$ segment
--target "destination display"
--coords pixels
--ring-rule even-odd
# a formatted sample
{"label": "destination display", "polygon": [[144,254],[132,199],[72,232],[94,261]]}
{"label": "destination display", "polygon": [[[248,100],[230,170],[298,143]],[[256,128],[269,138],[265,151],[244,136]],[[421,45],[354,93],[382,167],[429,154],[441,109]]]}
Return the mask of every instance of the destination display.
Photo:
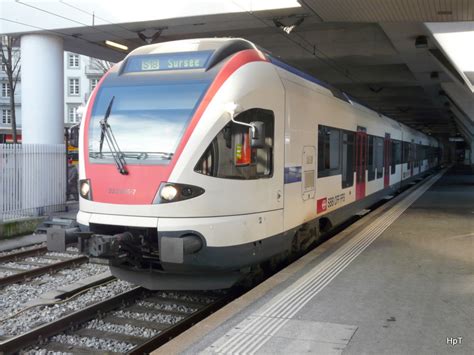
{"label": "destination display", "polygon": [[210,57],[213,51],[199,51],[195,52],[190,52],[170,53],[134,56],[129,58],[127,62],[125,72],[139,72],[158,71],[175,70],[198,69],[205,68]]}

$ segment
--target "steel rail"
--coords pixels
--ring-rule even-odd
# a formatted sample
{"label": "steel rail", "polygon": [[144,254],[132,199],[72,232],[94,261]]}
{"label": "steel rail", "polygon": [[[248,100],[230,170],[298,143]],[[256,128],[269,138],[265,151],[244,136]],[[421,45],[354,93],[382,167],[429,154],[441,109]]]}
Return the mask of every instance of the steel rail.
{"label": "steel rail", "polygon": [[0,263],[2,263],[6,262],[20,258],[37,255],[41,254],[45,254],[47,251],[47,247],[36,247],[38,248],[34,248],[13,253],[1,256],[0,257]]}
{"label": "steel rail", "polygon": [[[141,287],[136,287],[130,290],[72,313],[52,322],[36,328],[28,332],[8,339],[0,343],[0,353],[11,354],[19,352],[23,349],[45,341],[51,336],[56,335],[69,329],[74,329],[78,326],[106,313],[122,307],[128,302],[134,303],[135,300],[141,296],[149,294],[152,292]],[[168,326],[157,335],[149,339],[144,339],[142,343],[136,345],[129,353],[131,355],[148,353],[180,334],[198,322],[219,309],[236,297],[236,295],[231,293],[220,298],[190,314],[176,324]]]}
{"label": "steel rail", "polygon": [[133,355],[140,355],[149,353],[185,331],[200,321],[224,306],[231,301],[236,298],[236,295],[232,293],[222,297],[215,301],[194,312],[177,323],[165,329],[158,334],[133,348],[128,354]]}
{"label": "steel rail", "polygon": [[33,345],[46,339],[51,336],[55,335],[73,327],[93,319],[97,316],[121,306],[128,300],[134,300],[142,294],[148,291],[139,286],[135,288],[100,302],[94,304],[65,316],[52,322],[36,328],[26,333],[8,339],[0,343],[0,353],[5,354],[11,354],[16,353],[29,346]]}
{"label": "steel rail", "polygon": [[13,283],[21,282],[27,279],[45,274],[51,272],[55,272],[70,266],[84,263],[88,261],[88,257],[84,256],[80,256],[66,260],[36,268],[22,272],[10,275],[0,279],[0,288]]}

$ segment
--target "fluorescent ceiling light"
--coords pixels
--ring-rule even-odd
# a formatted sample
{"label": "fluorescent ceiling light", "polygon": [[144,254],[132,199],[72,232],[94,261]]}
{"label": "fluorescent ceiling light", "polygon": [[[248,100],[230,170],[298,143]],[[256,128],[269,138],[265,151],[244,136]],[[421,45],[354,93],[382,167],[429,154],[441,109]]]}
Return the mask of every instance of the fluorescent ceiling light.
{"label": "fluorescent ceiling light", "polygon": [[117,43],[112,41],[106,40],[105,43],[107,46],[119,49],[125,51],[127,51],[129,47],[122,44]]}
{"label": "fluorescent ceiling light", "polygon": [[446,52],[459,68],[463,71],[474,71],[474,30],[472,31],[445,33],[439,33],[435,35],[436,38]]}
{"label": "fluorescent ceiling light", "polygon": [[474,92],[474,46],[472,45],[474,42],[474,24],[472,23],[456,22],[458,23],[431,23],[427,24],[428,29],[430,30],[442,49],[464,80],[472,92]]}
{"label": "fluorescent ceiling light", "polygon": [[290,8],[297,7],[301,7],[297,0],[238,0],[230,0],[230,2],[241,8],[246,11],[257,11],[277,9]]}

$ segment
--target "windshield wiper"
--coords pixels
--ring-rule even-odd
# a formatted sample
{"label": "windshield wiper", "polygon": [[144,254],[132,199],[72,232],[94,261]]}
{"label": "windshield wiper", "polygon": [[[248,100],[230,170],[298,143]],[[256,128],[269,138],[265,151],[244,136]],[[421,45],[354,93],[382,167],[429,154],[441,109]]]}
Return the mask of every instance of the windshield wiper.
{"label": "windshield wiper", "polygon": [[113,158],[117,166],[118,171],[123,175],[127,175],[128,171],[126,168],[126,163],[122,152],[121,152],[114,135],[113,134],[111,127],[108,123],[108,119],[110,115],[115,96],[113,96],[109,104],[103,119],[99,122],[101,127],[101,131],[100,144],[99,154],[102,155],[102,150],[104,139],[106,141]]}
{"label": "windshield wiper", "polygon": [[174,154],[175,153],[167,152],[150,152],[147,154],[152,155],[157,155],[164,159],[171,160]]}
{"label": "windshield wiper", "polygon": [[135,158],[138,160],[145,160],[149,158],[154,156],[158,156],[160,158],[168,160],[171,160],[174,154],[169,152],[122,152],[123,157],[128,158]]}

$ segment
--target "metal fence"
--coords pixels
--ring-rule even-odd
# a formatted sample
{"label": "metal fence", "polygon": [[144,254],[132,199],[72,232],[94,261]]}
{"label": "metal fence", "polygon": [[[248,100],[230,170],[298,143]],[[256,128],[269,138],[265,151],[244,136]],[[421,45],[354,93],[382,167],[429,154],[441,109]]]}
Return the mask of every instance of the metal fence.
{"label": "metal fence", "polygon": [[66,202],[66,161],[65,144],[52,145],[20,144],[0,144],[0,222],[10,220],[42,215],[46,213],[64,210]]}

